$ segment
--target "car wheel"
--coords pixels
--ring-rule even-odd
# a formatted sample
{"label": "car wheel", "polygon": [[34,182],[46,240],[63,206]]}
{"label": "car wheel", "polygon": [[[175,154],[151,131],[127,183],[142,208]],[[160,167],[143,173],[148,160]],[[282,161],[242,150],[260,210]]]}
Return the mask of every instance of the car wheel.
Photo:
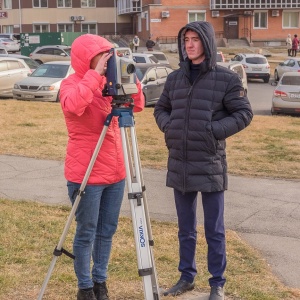
{"label": "car wheel", "polygon": [[43,65],[43,62],[39,60],[35,60],[37,63],[41,65],[42,63]]}
{"label": "car wheel", "polygon": [[268,83],[269,82],[269,78],[265,78],[263,79],[264,83]]}
{"label": "car wheel", "polygon": [[145,108],[147,105],[147,101],[145,93],[143,93],[145,101]]}
{"label": "car wheel", "polygon": [[56,102],[60,102],[60,91],[58,91],[56,99]]}
{"label": "car wheel", "polygon": [[271,115],[278,115],[278,113],[274,111],[273,110],[272,108],[271,111]]}
{"label": "car wheel", "polygon": [[274,79],[275,81],[279,81],[279,77],[278,72],[276,69],[274,72]]}

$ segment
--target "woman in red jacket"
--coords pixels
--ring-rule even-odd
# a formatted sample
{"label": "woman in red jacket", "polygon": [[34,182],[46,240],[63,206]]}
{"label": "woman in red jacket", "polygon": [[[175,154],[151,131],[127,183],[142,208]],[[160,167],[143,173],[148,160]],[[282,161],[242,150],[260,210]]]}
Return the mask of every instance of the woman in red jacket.
{"label": "woman in red jacket", "polygon": [[[76,212],[76,231],[74,239],[73,250],[75,256],[74,267],[78,282],[77,300],[108,300],[108,293],[106,284],[108,263],[111,250],[112,239],[117,227],[120,209],[123,197],[126,176],[120,131],[117,117],[113,117],[106,133],[100,150],[95,162]],[[112,97],[101,95],[106,83],[105,71],[108,59],[113,55],[108,53],[112,46],[110,42],[100,36],[89,34],[84,34],[73,41],[71,53],[71,63],[75,73],[71,75],[62,82],[60,92],[61,105],[64,115],[69,137],[65,162],[65,176],[67,180],[68,193],[73,205],[77,194],[90,162],[104,125],[106,118],[111,112]],[[132,96],[134,103],[134,112],[141,111],[144,107],[144,99],[140,84],[137,80],[138,93]],[[92,270],[90,270],[91,256],[93,260]]]}

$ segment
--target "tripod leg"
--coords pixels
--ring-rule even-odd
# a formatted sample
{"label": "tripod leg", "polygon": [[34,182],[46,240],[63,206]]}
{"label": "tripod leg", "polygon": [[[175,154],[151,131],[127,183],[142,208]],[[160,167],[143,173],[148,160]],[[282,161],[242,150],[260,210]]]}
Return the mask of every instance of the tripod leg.
{"label": "tripod leg", "polygon": [[111,118],[107,122],[109,123],[104,126],[99,139],[96,146],[92,157],[84,177],[80,187],[76,198],[66,223],[62,234],[58,244],[54,251],[54,255],[41,289],[37,300],[42,300],[45,290],[49,281],[58,257],[61,253],[62,247],[65,240],[73,219],[78,206],[87,183],[89,177],[92,170],[102,144],[106,134]]}
{"label": "tripod leg", "polygon": [[154,243],[151,226],[149,213],[147,196],[146,195],[146,189],[142,172],[141,162],[138,148],[137,139],[135,131],[133,127],[134,132],[133,133],[133,137],[135,138],[135,142],[137,154],[138,162],[137,161],[140,172],[139,171],[140,176],[140,180],[142,188],[143,193],[144,207],[145,214],[147,225],[149,242],[151,254],[152,266],[153,267],[152,280],[153,291],[155,295],[156,295],[155,300],[159,300],[160,298],[158,281],[157,277],[157,273],[155,265],[153,250]]}
{"label": "tripod leg", "polygon": [[132,143],[131,147],[132,151],[132,155],[129,156],[130,148],[125,128],[121,127],[121,133],[123,148],[125,163],[128,188],[128,197],[130,201],[131,210],[137,256],[138,263],[139,275],[143,277],[145,300],[159,299],[158,285],[157,283],[155,266],[152,252],[149,241],[149,230],[150,222],[148,221],[149,217],[145,213],[144,201],[143,197],[144,193],[142,187],[140,163],[136,140],[135,129],[132,125],[130,128]]}

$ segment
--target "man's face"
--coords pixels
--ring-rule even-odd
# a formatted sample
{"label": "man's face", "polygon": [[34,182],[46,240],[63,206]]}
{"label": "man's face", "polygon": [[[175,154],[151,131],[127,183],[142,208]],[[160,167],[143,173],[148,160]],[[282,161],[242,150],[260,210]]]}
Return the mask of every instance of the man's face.
{"label": "man's face", "polygon": [[202,62],[205,58],[204,50],[203,47],[202,42],[199,36],[196,32],[190,30],[185,33],[185,35],[184,42],[186,51],[189,59],[191,60],[193,64],[198,64]]}

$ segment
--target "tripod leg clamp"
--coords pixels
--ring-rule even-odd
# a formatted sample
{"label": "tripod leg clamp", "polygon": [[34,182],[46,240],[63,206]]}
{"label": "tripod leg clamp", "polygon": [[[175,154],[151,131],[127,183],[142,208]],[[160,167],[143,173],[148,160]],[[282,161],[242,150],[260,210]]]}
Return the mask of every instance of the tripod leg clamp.
{"label": "tripod leg clamp", "polygon": [[145,276],[152,275],[153,271],[153,269],[151,268],[146,268],[144,269],[139,269],[138,272],[139,276]]}
{"label": "tripod leg clamp", "polygon": [[128,199],[137,199],[137,205],[139,206],[141,205],[142,193],[138,192],[136,193],[128,193]]}
{"label": "tripod leg clamp", "polygon": [[58,250],[57,247],[56,247],[53,252],[53,255],[58,256],[62,256],[60,255],[64,254],[74,260],[75,258],[75,256],[73,254],[62,248],[60,249],[62,250]]}

